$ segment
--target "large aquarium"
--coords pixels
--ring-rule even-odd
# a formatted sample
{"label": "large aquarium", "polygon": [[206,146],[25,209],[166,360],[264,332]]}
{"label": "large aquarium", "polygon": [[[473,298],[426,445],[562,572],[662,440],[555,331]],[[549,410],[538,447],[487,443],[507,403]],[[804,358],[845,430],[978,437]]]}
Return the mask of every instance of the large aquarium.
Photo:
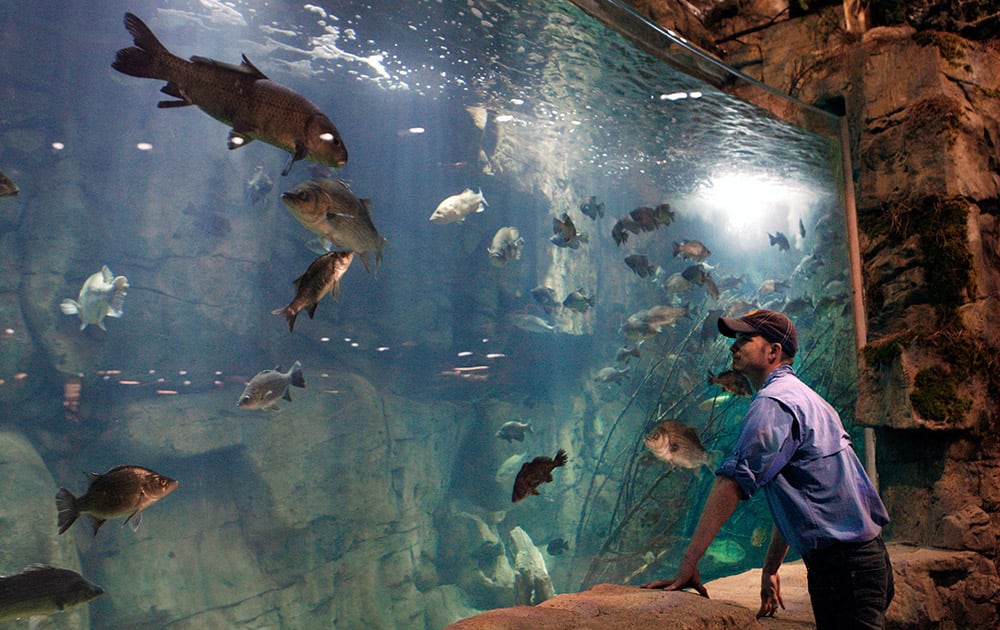
{"label": "large aquarium", "polygon": [[[3,0],[0,11],[0,407],[0,574],[72,592],[81,602],[45,622],[52,628],[440,628],[478,611],[533,602],[603,582],[633,584],[673,575],[713,479],[714,466],[733,444],[751,392],[730,369],[729,341],[717,332],[716,319],[763,307],[785,311],[799,327],[797,372],[838,409],[852,434],[857,372],[841,154],[837,133],[800,126],[731,94],[734,81],[686,67],[633,32],[623,35],[570,2],[457,0],[316,2],[184,0],[26,3]],[[771,524],[766,504],[759,498],[742,504],[700,563],[705,580],[761,566]],[[84,586],[30,565],[69,569],[103,590],[81,593]]]}

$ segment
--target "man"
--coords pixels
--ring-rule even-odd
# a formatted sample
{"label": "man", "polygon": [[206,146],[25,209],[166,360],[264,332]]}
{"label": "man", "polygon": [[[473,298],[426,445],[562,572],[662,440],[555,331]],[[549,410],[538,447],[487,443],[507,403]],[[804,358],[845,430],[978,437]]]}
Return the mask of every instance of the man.
{"label": "man", "polygon": [[857,457],[837,413],[824,399],[797,378],[791,366],[798,347],[796,328],[784,314],[768,310],[756,310],[738,319],[720,318],[717,326],[723,335],[736,338],[731,347],[733,369],[745,375],[756,392],[743,421],[740,435],[732,454],[722,462],[695,531],[674,578],[643,584],[643,588],[694,589],[707,598],[696,564],[741,500],[750,498],[759,489],[764,492],[774,523],[762,573],[759,616],[774,616],[779,606],[783,608],[778,570],[790,547],[802,555],[807,568],[810,597],[818,629],[883,628],[885,611],[894,593],[891,565],[880,532],[888,520],[887,512]]}

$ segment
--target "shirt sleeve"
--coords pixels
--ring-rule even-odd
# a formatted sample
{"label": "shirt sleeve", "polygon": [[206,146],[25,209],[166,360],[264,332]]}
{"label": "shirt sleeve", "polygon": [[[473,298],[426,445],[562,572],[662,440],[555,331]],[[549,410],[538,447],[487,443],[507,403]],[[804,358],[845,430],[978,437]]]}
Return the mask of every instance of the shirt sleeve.
{"label": "shirt sleeve", "polygon": [[752,497],[757,489],[769,483],[791,459],[798,446],[797,422],[791,412],[776,400],[766,397],[757,397],[751,404],[745,417],[743,427],[731,455],[722,462],[715,474],[735,479],[747,500]]}

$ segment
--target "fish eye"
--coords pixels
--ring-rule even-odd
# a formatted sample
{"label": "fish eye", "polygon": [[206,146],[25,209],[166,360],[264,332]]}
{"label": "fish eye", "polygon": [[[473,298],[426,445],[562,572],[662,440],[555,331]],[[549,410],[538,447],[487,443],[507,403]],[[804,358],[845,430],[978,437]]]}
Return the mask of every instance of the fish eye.
{"label": "fish eye", "polygon": [[323,132],[325,133],[320,134],[319,138],[324,141],[329,142],[334,140],[334,136],[332,133],[328,132]]}

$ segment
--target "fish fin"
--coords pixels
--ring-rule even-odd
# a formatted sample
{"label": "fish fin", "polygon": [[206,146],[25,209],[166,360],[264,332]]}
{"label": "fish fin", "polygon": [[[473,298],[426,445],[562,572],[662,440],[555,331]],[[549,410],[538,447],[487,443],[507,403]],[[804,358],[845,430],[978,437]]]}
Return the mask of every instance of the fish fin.
{"label": "fish fin", "polygon": [[75,315],[79,313],[80,309],[79,303],[74,300],[68,298],[63,300],[60,304],[60,309],[63,314],[68,315]]}
{"label": "fish fin", "polygon": [[60,488],[55,498],[58,516],[58,533],[62,534],[71,527],[78,517],[79,513],[76,507],[76,497],[65,488]]}
{"label": "fish fin", "polygon": [[[100,319],[96,324],[102,331],[107,332],[107,330],[102,317],[101,321]],[[81,331],[83,328],[86,324],[85,324],[81,327]]]}
{"label": "fish fin", "polygon": [[131,521],[131,528],[133,532],[137,531],[141,523],[142,519],[142,515],[141,511],[137,510],[128,516],[122,524],[122,528]]}
{"label": "fish fin", "polygon": [[237,149],[250,143],[253,139],[249,136],[233,128],[229,132],[227,140],[227,148],[231,150]]}
{"label": "fish fin", "polygon": [[360,252],[359,255],[363,265],[367,272],[372,273],[368,262],[368,257],[367,252]]}
{"label": "fish fin", "polygon": [[293,333],[294,324],[298,313],[290,308],[290,306],[272,310],[272,315],[280,315],[284,316],[288,323],[289,331]]}
{"label": "fish fin", "polygon": [[157,107],[165,109],[168,108],[174,108],[185,107],[193,105],[192,101],[185,99],[180,100],[165,101],[158,101]]}
{"label": "fish fin", "polygon": [[287,176],[291,169],[295,161],[303,160],[309,153],[308,148],[303,144],[297,142],[294,153],[290,156],[289,160],[281,174],[283,176]]}
{"label": "fish fin", "polygon": [[260,79],[268,80],[268,77],[253,64],[249,60],[245,54],[241,54],[242,61],[241,68],[244,67],[252,74]]}
{"label": "fish fin", "polygon": [[292,366],[289,373],[290,379],[290,384],[297,387],[304,388],[306,387],[306,383],[302,369],[301,363],[297,360]]}
{"label": "fish fin", "polygon": [[97,533],[101,527],[106,521],[106,519],[100,519],[91,515],[88,515],[91,524],[93,535],[96,538]]}
{"label": "fish fin", "polygon": [[142,78],[165,79],[156,62],[158,57],[170,54],[166,47],[160,42],[146,24],[132,13],[125,13],[124,23],[127,30],[133,37],[134,47],[125,48],[117,51],[115,60],[112,64],[112,68],[126,75]]}
{"label": "fish fin", "polygon": [[310,319],[314,319],[314,314],[317,309],[318,305],[318,303],[313,303],[307,310]]}
{"label": "fish fin", "polygon": [[289,390],[287,389],[286,389],[282,398],[289,401],[292,401]]}

